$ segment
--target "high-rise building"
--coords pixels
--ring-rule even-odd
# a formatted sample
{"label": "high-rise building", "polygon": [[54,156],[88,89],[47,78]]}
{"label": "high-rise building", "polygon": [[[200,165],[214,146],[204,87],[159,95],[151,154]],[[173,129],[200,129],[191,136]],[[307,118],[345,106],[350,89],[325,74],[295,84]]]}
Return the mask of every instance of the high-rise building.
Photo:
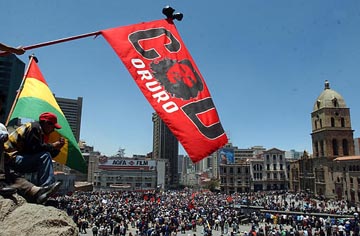
{"label": "high-rise building", "polygon": [[75,138],[77,142],[79,142],[80,134],[81,121],[82,109],[82,104],[83,98],[81,97],[76,98],[78,99],[73,99],[56,97],[56,100],[58,104],[63,112],[73,132]]}
{"label": "high-rise building", "polygon": [[179,185],[178,162],[178,154],[179,144],[176,138],[167,126],[156,113],[153,113],[152,119],[153,121],[153,159],[164,159],[168,160],[166,168],[166,172],[165,188],[175,188]]}
{"label": "high-rise building", "polygon": [[11,54],[11,55],[0,57],[0,122],[5,123],[12,106],[16,97],[17,92],[20,87],[24,74],[25,63],[18,59],[15,55]]}
{"label": "high-rise building", "polygon": [[300,152],[293,149],[290,150],[285,152],[285,157],[288,159],[296,160],[300,159],[300,158],[303,153],[304,152]]}

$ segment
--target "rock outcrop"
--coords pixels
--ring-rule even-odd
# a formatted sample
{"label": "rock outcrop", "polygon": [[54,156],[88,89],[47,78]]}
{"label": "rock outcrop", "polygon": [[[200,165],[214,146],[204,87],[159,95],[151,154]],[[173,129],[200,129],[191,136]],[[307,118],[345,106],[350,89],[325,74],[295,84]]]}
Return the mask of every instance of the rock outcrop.
{"label": "rock outcrop", "polygon": [[15,193],[11,198],[4,198],[0,195],[0,236],[78,236],[79,234],[77,226],[69,216],[65,212],[54,207],[27,203],[25,199]]}

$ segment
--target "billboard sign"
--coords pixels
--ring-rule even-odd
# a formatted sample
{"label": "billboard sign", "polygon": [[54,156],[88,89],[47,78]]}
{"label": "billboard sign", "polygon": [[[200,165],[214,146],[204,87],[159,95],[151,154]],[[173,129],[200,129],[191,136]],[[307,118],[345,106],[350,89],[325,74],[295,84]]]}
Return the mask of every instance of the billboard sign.
{"label": "billboard sign", "polygon": [[127,159],[110,159],[106,157],[100,157],[99,160],[99,169],[104,169],[111,170],[109,169],[118,170],[156,170],[156,161],[154,160],[134,159],[129,158]]}
{"label": "billboard sign", "polygon": [[231,148],[221,148],[219,152],[219,157],[218,157],[220,165],[221,164],[233,164],[235,163],[234,150]]}

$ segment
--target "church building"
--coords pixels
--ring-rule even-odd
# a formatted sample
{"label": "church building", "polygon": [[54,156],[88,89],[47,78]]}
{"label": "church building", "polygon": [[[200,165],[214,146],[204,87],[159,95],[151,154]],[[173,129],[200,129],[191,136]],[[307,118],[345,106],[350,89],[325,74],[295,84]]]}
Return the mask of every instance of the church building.
{"label": "church building", "polygon": [[305,152],[300,160],[295,161],[290,164],[290,177],[289,179],[290,189],[294,191],[304,191],[329,198],[347,200],[349,204],[359,202],[360,198],[360,156],[355,156],[353,132],[351,125],[350,110],[346,105],[344,98],[337,92],[330,88],[329,82],[325,80],[325,88],[314,103],[313,110],[311,114],[312,131],[311,135],[312,139],[313,155],[311,156]]}

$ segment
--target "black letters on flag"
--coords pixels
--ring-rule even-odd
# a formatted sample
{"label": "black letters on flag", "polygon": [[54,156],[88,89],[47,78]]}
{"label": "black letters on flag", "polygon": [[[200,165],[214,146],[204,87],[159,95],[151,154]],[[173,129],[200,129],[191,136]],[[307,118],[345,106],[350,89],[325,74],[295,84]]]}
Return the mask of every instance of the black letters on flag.
{"label": "black letters on flag", "polygon": [[190,54],[186,48],[172,21],[167,19],[104,30],[101,33],[113,48],[128,70],[143,93],[146,98],[160,117],[167,125],[172,132],[182,145],[193,162],[197,162],[208,156],[226,144],[228,139],[224,131],[214,104],[204,80]]}

